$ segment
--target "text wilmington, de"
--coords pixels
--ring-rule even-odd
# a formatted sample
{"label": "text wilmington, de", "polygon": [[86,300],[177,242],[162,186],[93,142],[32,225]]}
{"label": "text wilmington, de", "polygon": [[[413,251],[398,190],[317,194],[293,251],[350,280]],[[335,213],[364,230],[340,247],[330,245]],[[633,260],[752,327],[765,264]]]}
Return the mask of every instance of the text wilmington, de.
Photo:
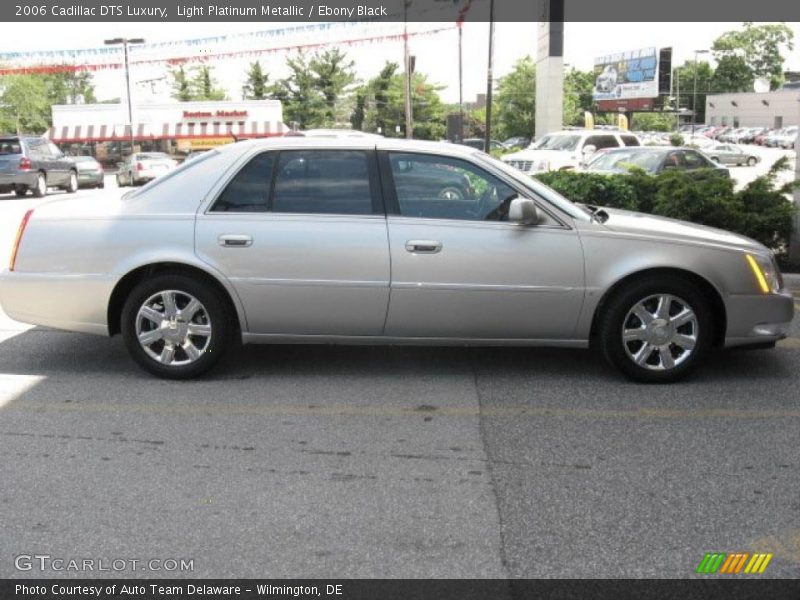
{"label": "text wilmington, de", "polygon": [[275,5],[262,5],[258,7],[247,7],[210,4],[206,6],[190,5],[177,5],[177,16],[189,19],[196,17],[299,17],[307,18],[322,17],[340,17],[351,18],[387,16],[386,8],[382,6],[369,6],[333,7],[325,5],[298,6],[294,5],[281,6]]}

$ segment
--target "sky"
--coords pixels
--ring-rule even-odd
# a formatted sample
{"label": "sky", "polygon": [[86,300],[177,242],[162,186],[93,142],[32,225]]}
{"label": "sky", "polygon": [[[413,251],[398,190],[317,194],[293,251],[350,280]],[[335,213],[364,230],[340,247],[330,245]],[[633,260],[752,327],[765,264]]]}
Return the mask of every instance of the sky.
{"label": "sky", "polygon": [[[564,63],[582,70],[591,70],[595,57],[645,47],[673,47],[675,65],[694,57],[694,50],[709,49],[714,39],[724,32],[740,27],[740,23],[565,23]],[[0,52],[47,50],[98,47],[109,37],[144,37],[149,44],[221,35],[231,36],[264,30],[277,25],[266,23],[207,23],[203,22],[127,23],[77,23],[65,28],[63,23],[21,23],[5,29],[0,44]],[[457,33],[452,24],[416,23],[410,25],[412,31],[423,31],[445,27],[449,29],[433,35],[421,35],[410,39],[410,53],[416,57],[416,70],[427,75],[429,80],[444,86],[441,95],[446,102],[458,102],[458,56]],[[537,23],[496,23],[494,54],[494,78],[499,78],[510,71],[516,61],[527,55],[536,57]],[[489,27],[487,23],[465,23],[463,32],[464,100],[471,101],[486,90]],[[355,62],[356,75],[363,81],[375,76],[387,60],[403,63],[403,45],[400,40],[373,44],[349,45],[339,44]],[[164,67],[142,65],[131,69],[134,102],[167,100],[169,96]],[[232,99],[239,99],[245,71],[252,58],[211,61],[216,78]],[[329,33],[314,36],[313,41],[331,41],[402,32],[402,23],[332,26]],[[98,99],[124,96],[124,76],[121,70],[96,72],[94,78]],[[285,64],[288,52],[262,55],[259,59],[273,80],[287,75]],[[787,55],[786,70],[800,70],[800,23],[789,23],[795,33],[796,48]],[[248,49],[275,43],[286,46],[289,37],[270,39],[239,36],[237,43]],[[221,51],[228,49],[227,43],[216,47]],[[169,50],[159,50],[163,57],[169,56]],[[283,23],[278,27],[290,27],[292,23]]]}

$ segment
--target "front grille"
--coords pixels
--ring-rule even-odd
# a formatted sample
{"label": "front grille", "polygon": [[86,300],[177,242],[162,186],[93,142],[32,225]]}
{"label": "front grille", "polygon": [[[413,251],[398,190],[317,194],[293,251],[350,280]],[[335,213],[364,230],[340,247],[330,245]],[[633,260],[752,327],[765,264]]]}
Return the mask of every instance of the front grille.
{"label": "front grille", "polygon": [[526,172],[531,170],[533,163],[532,161],[510,160],[509,159],[508,164],[522,171]]}

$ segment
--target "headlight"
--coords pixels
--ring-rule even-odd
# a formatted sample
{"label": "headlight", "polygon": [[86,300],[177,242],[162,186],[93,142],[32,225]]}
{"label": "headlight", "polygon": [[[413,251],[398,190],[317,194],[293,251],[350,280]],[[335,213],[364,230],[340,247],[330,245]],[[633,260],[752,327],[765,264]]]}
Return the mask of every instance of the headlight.
{"label": "headlight", "polygon": [[762,293],[776,293],[783,287],[782,277],[773,257],[754,256],[746,253],[746,259],[753,274],[759,289]]}
{"label": "headlight", "polygon": [[534,170],[539,171],[546,171],[550,170],[550,162],[547,160],[538,160],[540,161],[536,161],[534,166]]}

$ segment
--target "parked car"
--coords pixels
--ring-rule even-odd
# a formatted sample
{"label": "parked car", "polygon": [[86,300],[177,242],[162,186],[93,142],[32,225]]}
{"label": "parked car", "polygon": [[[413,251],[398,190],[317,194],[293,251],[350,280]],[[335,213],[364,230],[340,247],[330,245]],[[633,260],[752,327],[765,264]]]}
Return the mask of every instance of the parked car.
{"label": "parked car", "polygon": [[742,166],[740,165],[754,166],[760,162],[760,157],[747,151],[741,147],[734,144],[718,144],[704,149],[705,154],[714,161],[721,164],[733,165]]}
{"label": "parked car", "polygon": [[767,129],[754,137],[753,143],[760,145],[765,145],[765,140],[774,133],[775,133],[775,129]]}
{"label": "parked car", "polygon": [[25,196],[30,190],[35,197],[45,197],[48,187],[57,187],[73,194],[78,188],[78,176],[76,167],[55,145],[44,138],[36,136],[0,135],[0,193],[15,192],[17,196]]}
{"label": "parked car", "polygon": [[[483,150],[485,142],[483,138],[466,138],[461,141],[460,144],[465,145],[478,150]],[[490,151],[500,150],[501,151],[506,151],[510,149],[502,142],[492,139],[490,142]]]}
{"label": "parked car", "polygon": [[617,131],[575,130],[563,131],[545,135],[527,149],[506,155],[502,158],[506,163],[526,173],[534,173],[543,171],[573,169],[585,164],[596,151],[601,149],[626,146],[641,146],[640,140],[632,133]]}
{"label": "parked car", "polygon": [[[666,382],[686,376],[714,347],[771,345],[788,334],[795,304],[767,247],[740,235],[671,219],[575,204],[497,159],[462,145],[391,140],[291,139],[242,141],[209,152],[116,202],[50,202],[24,214],[8,269],[0,274],[0,305],[13,320],[102,335],[120,334],[133,359],[148,372],[167,378],[190,378],[208,371],[229,349],[237,335],[246,343],[491,344],[599,347],[610,362],[635,381]],[[463,175],[472,185],[466,198],[441,198],[441,185],[455,174]],[[404,186],[407,164],[425,164],[425,182]]]}
{"label": "parked car", "polygon": [[141,185],[165,174],[177,167],[178,162],[165,153],[159,152],[142,152],[133,154],[125,161],[120,164],[116,176],[117,187]]}
{"label": "parked car", "polygon": [[595,156],[586,166],[585,171],[605,174],[629,172],[633,167],[641,169],[650,174],[656,174],[669,170],[693,171],[706,170],[710,169],[722,176],[729,177],[729,170],[714,162],[697,150],[690,148],[662,147],[631,147],[625,148],[611,149],[599,152]]}
{"label": "parked car", "polygon": [[518,137],[513,137],[506,140],[502,143],[509,149],[521,149],[526,148],[531,144],[531,139],[527,137],[523,137],[517,136]]}
{"label": "parked car", "polygon": [[105,175],[103,167],[94,157],[88,156],[73,156],[68,158],[74,163],[77,170],[78,180],[79,187],[83,187],[104,188],[104,177]]}

